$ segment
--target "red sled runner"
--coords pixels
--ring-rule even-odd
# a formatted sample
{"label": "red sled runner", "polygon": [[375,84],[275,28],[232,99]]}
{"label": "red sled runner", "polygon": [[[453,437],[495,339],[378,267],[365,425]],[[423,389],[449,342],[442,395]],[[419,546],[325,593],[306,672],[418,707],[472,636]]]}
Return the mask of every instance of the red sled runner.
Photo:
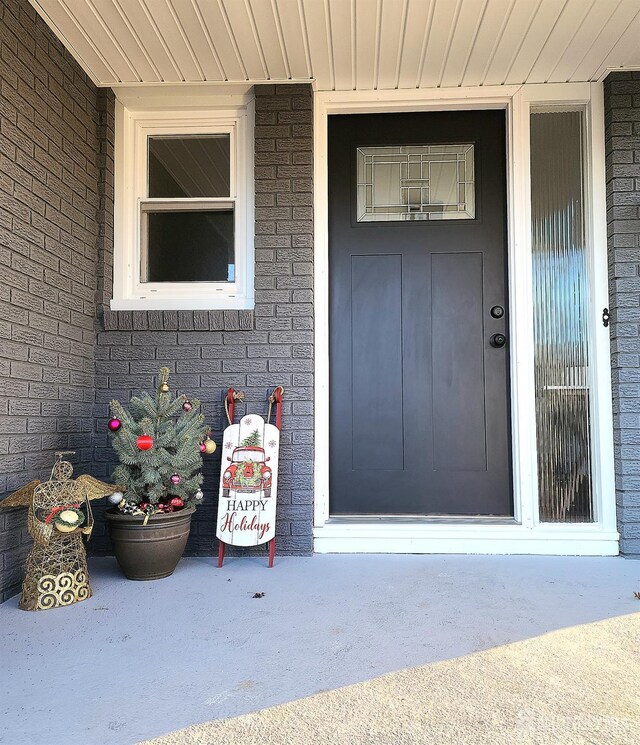
{"label": "red sled runner", "polygon": [[[269,568],[273,566],[275,554],[275,536],[279,443],[279,439],[282,422],[282,400],[284,389],[279,385],[269,397],[269,409],[266,423],[260,415],[246,414],[237,424],[233,424],[235,402],[244,400],[244,394],[230,388],[225,399],[225,407],[229,424],[224,432],[216,536],[219,540],[218,567],[223,565],[226,545],[239,546],[254,546],[269,544]],[[276,425],[270,423],[271,413],[274,403],[276,408]]]}

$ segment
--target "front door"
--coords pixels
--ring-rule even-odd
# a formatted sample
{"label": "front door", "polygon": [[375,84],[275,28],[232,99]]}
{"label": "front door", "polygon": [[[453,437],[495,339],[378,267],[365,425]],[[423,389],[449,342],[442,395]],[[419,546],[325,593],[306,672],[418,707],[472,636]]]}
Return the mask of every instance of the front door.
{"label": "front door", "polygon": [[329,118],[330,382],[330,510],[331,514],[513,515],[510,468],[508,303],[506,273],[506,175],[505,112],[495,111],[336,115]]}

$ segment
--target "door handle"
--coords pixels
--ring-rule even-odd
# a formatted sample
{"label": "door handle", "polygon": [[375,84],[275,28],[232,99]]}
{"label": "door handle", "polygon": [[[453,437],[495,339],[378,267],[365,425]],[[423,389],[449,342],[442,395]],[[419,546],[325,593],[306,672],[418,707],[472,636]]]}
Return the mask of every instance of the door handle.
{"label": "door handle", "polygon": [[491,336],[490,341],[490,345],[495,348],[501,348],[505,346],[507,340],[505,335],[501,333],[496,333]]}

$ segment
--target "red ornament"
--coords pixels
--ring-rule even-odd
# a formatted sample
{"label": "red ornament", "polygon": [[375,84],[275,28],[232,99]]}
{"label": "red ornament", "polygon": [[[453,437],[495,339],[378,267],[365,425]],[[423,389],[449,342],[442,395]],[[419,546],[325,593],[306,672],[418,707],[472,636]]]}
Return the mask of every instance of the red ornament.
{"label": "red ornament", "polygon": [[205,453],[206,451],[206,446],[204,442],[201,442],[199,446],[200,451],[201,453]]}
{"label": "red ornament", "polygon": [[116,432],[121,428],[122,424],[120,420],[114,417],[112,417],[108,422],[108,429],[112,432]]}
{"label": "red ornament", "polygon": [[174,511],[174,507],[170,505],[166,505],[164,508],[164,512],[172,512]]}
{"label": "red ornament", "polygon": [[142,435],[138,437],[136,443],[139,450],[145,451],[151,449],[153,446],[154,442],[152,437],[148,435]]}
{"label": "red ornament", "polygon": [[177,497],[173,497],[170,501],[170,505],[174,508],[179,508],[184,506],[184,502],[181,498]]}

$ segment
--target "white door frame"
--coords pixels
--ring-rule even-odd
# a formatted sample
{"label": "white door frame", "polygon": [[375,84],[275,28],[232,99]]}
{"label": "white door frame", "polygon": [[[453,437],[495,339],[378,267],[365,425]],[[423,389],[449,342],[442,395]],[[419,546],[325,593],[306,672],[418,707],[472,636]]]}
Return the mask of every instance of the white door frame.
{"label": "white door frame", "polygon": [[[455,553],[487,553],[617,555],[619,536],[616,529],[609,336],[601,321],[602,309],[608,306],[603,94],[601,82],[420,90],[317,92],[314,97],[315,343],[315,397],[314,544],[316,552]],[[510,315],[510,356],[514,519],[417,518],[361,517],[331,519],[329,512],[329,306],[327,129],[330,114],[484,109],[503,108],[507,115],[508,272]],[[531,106],[548,105],[580,105],[586,112],[586,210],[591,269],[590,338],[594,362],[591,370],[592,400],[594,524],[547,524],[539,521],[535,422],[530,204],[529,122]]]}

